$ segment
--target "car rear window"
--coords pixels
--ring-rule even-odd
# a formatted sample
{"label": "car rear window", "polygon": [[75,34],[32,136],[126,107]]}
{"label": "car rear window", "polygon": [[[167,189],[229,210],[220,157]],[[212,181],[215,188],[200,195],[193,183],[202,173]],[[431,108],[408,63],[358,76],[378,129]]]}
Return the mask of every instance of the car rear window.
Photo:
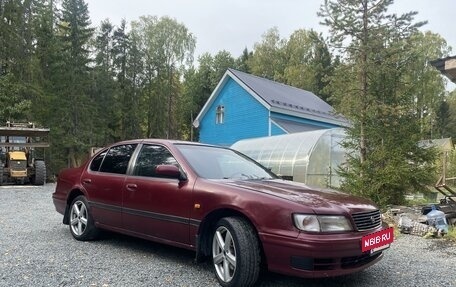
{"label": "car rear window", "polygon": [[90,170],[94,171],[98,171],[105,156],[107,152],[108,151],[103,151],[95,157],[92,161],[90,165]]}
{"label": "car rear window", "polygon": [[134,151],[137,145],[135,144],[127,144],[125,145],[121,145],[110,148],[108,152],[104,158],[101,165],[100,172],[114,173],[119,174],[125,174],[127,170],[129,162]]}

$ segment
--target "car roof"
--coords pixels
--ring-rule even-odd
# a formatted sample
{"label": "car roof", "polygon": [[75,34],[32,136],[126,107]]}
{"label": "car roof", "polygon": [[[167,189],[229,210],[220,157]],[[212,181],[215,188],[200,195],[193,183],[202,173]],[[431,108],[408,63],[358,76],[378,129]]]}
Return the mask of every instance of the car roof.
{"label": "car roof", "polygon": [[205,144],[197,142],[186,141],[180,140],[160,139],[154,138],[143,138],[141,139],[136,139],[128,140],[117,142],[107,146],[108,147],[115,146],[121,144],[129,144],[136,143],[134,144],[145,143],[156,143],[166,145],[168,146],[178,144],[192,145],[199,146],[205,146],[212,147],[223,148],[227,149],[227,147],[219,146],[215,145]]}

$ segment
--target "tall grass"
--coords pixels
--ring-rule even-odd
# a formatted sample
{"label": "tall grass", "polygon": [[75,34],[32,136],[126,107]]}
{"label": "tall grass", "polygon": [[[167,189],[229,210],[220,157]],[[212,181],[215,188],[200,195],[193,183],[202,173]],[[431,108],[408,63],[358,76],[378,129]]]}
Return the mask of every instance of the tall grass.
{"label": "tall grass", "polygon": [[456,242],[456,227],[454,226],[450,226],[448,233],[448,234],[445,235],[445,239],[446,238],[455,242]]}

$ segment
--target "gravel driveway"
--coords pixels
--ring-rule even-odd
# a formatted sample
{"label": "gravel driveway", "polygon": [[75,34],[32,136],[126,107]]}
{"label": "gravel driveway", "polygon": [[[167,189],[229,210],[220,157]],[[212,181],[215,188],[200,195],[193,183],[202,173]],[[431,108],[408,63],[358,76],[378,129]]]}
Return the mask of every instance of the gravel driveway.
{"label": "gravel driveway", "polygon": [[[73,239],[67,226],[62,224],[62,216],[55,211],[52,203],[51,194],[56,186],[49,184],[42,187],[24,186],[0,186],[0,286],[193,286],[219,286],[209,263],[195,264],[193,252],[114,234],[105,234],[103,239],[93,242],[79,242]],[[394,287],[401,286],[456,286],[456,246],[441,240],[431,240],[402,234],[394,243],[381,262],[357,274],[331,279],[299,279],[268,273],[263,276],[259,286],[307,286],[311,287],[324,286],[367,286],[371,287],[382,286]]]}

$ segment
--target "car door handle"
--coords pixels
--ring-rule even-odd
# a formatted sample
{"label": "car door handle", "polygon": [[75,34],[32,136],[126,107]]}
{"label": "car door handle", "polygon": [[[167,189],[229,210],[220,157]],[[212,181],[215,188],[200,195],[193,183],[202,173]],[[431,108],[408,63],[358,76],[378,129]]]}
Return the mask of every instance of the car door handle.
{"label": "car door handle", "polygon": [[83,184],[90,184],[91,183],[91,179],[84,179],[82,180]]}
{"label": "car door handle", "polygon": [[126,185],[127,189],[132,190],[136,190],[137,189],[137,185],[135,184],[128,184]]}

